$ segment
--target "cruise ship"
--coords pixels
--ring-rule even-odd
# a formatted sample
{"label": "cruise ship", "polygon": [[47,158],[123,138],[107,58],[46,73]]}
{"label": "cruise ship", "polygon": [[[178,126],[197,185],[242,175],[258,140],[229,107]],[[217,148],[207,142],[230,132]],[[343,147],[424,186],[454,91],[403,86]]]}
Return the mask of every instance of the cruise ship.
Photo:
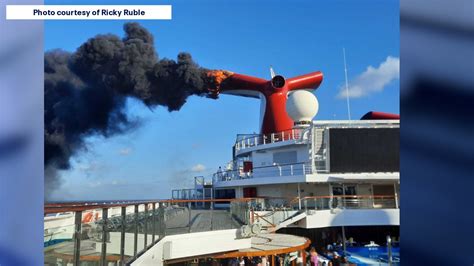
{"label": "cruise ship", "polygon": [[270,80],[224,71],[212,71],[209,76],[219,81],[216,87],[210,89],[211,97],[218,98],[221,93],[256,98],[261,101],[260,134],[237,134],[229,162],[224,161],[212,176],[196,176],[189,188],[178,188],[172,191],[170,199],[132,202],[88,202],[45,204],[45,265],[306,265],[316,256],[320,265],[329,265],[329,260],[338,260],[347,265],[399,265],[400,186],[399,163],[399,115],[379,112],[369,112],[358,120],[317,120],[318,104],[314,91],[322,84],[323,74],[319,71],[291,78],[276,75],[272,69]]}

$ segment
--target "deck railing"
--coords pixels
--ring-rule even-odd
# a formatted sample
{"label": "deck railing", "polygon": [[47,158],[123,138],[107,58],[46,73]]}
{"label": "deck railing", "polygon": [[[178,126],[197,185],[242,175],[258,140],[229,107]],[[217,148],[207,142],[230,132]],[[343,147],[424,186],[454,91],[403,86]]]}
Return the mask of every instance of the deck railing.
{"label": "deck railing", "polygon": [[251,223],[258,223],[263,226],[274,227],[283,221],[293,216],[298,212],[304,211],[308,213],[315,211],[331,210],[364,209],[399,209],[399,198],[395,195],[342,195],[338,196],[335,195],[331,196],[320,196],[285,198],[287,197],[265,197],[249,199],[247,203],[250,216],[247,220]]}
{"label": "deck railing", "polygon": [[247,134],[243,135],[243,134],[239,135],[235,143],[235,150],[238,151],[252,147],[258,146],[259,145],[263,145],[270,144],[278,142],[296,140],[303,140],[305,135],[304,133],[308,129],[293,129],[269,134]]}
{"label": "deck railing", "polygon": [[330,195],[326,196],[294,197],[289,198],[281,197],[263,197],[248,199],[248,206],[253,211],[270,211],[293,210],[300,210],[319,210],[342,209],[386,209],[399,208],[399,199],[397,195]]}
{"label": "deck railing", "polygon": [[241,170],[230,170],[214,173],[212,177],[214,182],[219,182],[245,179],[252,178],[276,177],[295,176],[299,176],[314,173],[310,162],[303,162],[305,163],[286,164],[274,165],[261,167],[257,167],[253,168],[251,172],[244,172]]}
{"label": "deck railing", "polygon": [[[44,253],[45,265],[82,265],[86,262],[90,265],[107,265],[111,263],[115,265],[128,265],[164,237],[168,235],[239,228],[243,222],[238,216],[245,217],[245,213],[248,209],[246,204],[241,204],[243,210],[236,207],[230,208],[230,201],[241,202],[241,200],[216,200],[167,200],[114,204],[82,203],[48,204],[45,208],[45,229],[44,233],[45,245]],[[217,204],[220,208],[214,208]],[[222,204],[228,206],[222,208]]]}
{"label": "deck railing", "polygon": [[386,209],[399,208],[399,200],[396,195],[335,195],[331,196],[327,196],[307,197],[302,198],[302,204],[306,210],[316,210],[339,209]]}
{"label": "deck railing", "polygon": [[384,128],[399,127],[399,120],[324,120],[319,121],[314,121],[311,127],[299,129],[297,128],[289,130],[267,134],[242,134],[238,135],[235,144],[235,150],[238,151],[257,146],[262,145],[270,144],[283,141],[296,140],[304,141],[307,136],[306,133],[313,129],[342,128]]}
{"label": "deck railing", "polygon": [[268,197],[232,199],[194,200],[165,200],[123,203],[82,203],[46,204],[45,209],[45,229],[44,233],[45,243],[44,253],[45,265],[82,265],[86,262],[90,265],[127,265],[132,262],[164,237],[169,235],[228,229],[236,229],[245,224],[251,224],[260,222],[264,220],[274,226],[290,216],[295,211],[301,211],[337,209],[376,209],[399,208],[399,201],[396,196],[374,195],[347,195],[345,196],[326,196],[291,198]]}

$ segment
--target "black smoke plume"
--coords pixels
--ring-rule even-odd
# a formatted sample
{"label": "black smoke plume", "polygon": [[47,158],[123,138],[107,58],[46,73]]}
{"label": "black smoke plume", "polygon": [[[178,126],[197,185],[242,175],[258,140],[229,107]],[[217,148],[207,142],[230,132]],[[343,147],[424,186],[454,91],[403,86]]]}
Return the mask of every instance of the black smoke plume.
{"label": "black smoke plume", "polygon": [[138,122],[128,118],[125,112],[125,101],[128,96],[141,100],[148,107],[165,106],[170,111],[179,110],[189,95],[206,95],[206,69],[199,67],[188,53],[179,53],[177,60],[159,59],[154,47],[153,36],[144,28],[136,23],[126,23],[124,27],[125,35],[123,39],[111,34],[97,36],[88,40],[73,53],[57,50],[46,52],[45,57],[45,184],[47,195],[59,185],[56,169],[68,169],[70,165],[70,158],[79,151],[86,148],[84,138],[96,134],[107,137],[125,132],[135,127]]}

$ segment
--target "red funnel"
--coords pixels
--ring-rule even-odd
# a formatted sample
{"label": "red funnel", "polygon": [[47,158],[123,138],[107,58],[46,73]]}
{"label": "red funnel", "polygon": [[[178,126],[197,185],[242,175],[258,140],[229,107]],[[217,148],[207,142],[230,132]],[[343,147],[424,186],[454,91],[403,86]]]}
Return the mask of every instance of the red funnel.
{"label": "red funnel", "polygon": [[284,131],[292,129],[293,125],[293,121],[288,115],[286,111],[286,103],[289,91],[304,89],[316,89],[321,83],[323,79],[323,74],[319,71],[287,79],[277,75],[270,80],[266,80],[250,76],[239,74],[234,74],[227,78],[222,84],[217,93],[231,94],[249,97],[260,98],[264,101],[264,110],[261,128],[261,133],[266,134]]}

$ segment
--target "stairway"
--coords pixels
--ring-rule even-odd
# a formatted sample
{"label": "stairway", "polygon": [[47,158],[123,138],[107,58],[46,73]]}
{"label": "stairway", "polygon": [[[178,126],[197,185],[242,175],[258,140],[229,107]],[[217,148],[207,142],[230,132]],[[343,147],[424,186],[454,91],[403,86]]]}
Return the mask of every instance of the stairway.
{"label": "stairway", "polygon": [[284,220],[274,227],[262,227],[267,230],[265,231],[268,233],[270,233],[275,232],[281,228],[287,227],[289,225],[297,222],[303,219],[307,216],[307,213],[305,211],[301,211],[299,212],[298,212],[292,216]]}

